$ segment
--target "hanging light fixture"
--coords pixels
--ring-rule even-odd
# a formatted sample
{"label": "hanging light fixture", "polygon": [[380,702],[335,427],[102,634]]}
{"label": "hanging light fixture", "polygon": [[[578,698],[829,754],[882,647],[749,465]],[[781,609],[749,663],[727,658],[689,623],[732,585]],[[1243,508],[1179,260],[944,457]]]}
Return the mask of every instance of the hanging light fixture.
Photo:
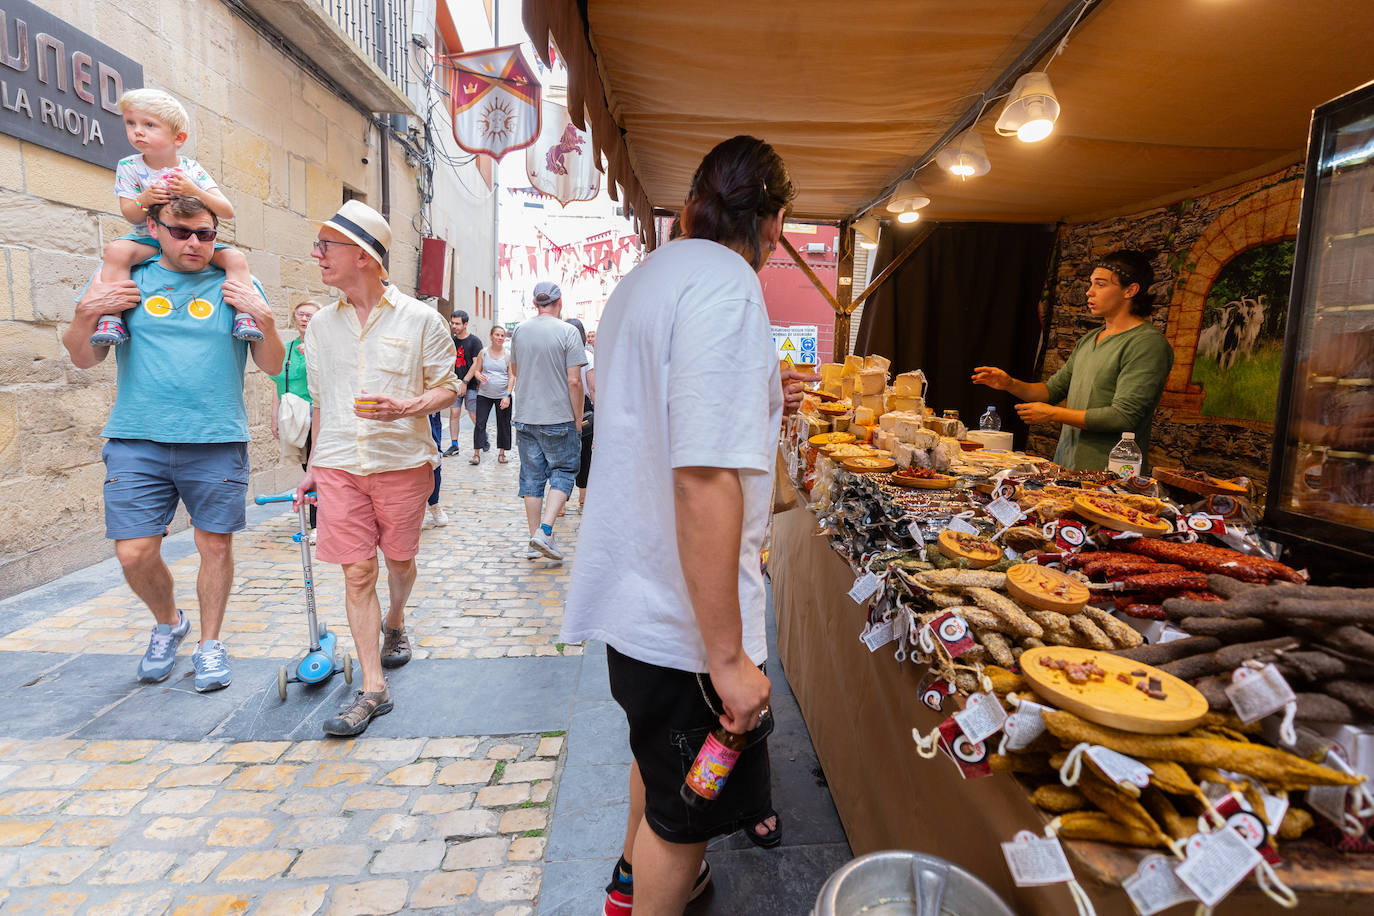
{"label": "hanging light fixture", "polygon": [[894,214],[900,223],[912,223],[917,221],[920,215],[918,211],[930,203],[930,199],[922,190],[913,178],[907,178],[898,184],[886,206],[887,211]]}
{"label": "hanging light fixture", "polygon": [[990,161],[987,155],[984,141],[975,129],[969,129],[958,136],[936,155],[936,162],[942,168],[963,179],[984,175],[990,170]]}
{"label": "hanging light fixture", "polygon": [[869,215],[861,218],[852,224],[854,230],[856,242],[866,250],[874,250],[877,246],[880,230],[880,224],[875,217]]}
{"label": "hanging light fixture", "polygon": [[997,133],[1004,136],[1014,135],[1023,142],[1037,142],[1049,136],[1060,113],[1060,107],[1048,76],[1045,72],[1036,71],[1024,74],[1017,80],[995,125]]}

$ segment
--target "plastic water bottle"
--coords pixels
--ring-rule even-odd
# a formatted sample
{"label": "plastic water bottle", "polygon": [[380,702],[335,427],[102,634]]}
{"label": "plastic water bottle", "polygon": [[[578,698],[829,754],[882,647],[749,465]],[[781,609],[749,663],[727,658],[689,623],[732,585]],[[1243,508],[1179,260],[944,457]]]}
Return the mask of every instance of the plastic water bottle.
{"label": "plastic water bottle", "polygon": [[1000,431],[1001,425],[1000,417],[995,407],[990,405],[980,419],[979,424],[980,430],[989,431]]}
{"label": "plastic water bottle", "polygon": [[1123,479],[1128,479],[1138,474],[1141,468],[1142,454],[1135,441],[1135,436],[1133,432],[1126,432],[1109,454],[1107,470]]}

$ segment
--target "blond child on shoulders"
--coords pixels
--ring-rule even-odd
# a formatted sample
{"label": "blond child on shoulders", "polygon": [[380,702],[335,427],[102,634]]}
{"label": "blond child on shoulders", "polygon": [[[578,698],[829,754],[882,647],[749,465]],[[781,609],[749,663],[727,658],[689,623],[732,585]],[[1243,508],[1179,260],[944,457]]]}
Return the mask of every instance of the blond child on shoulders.
{"label": "blond child on shoulders", "polygon": [[[110,242],[105,249],[101,275],[106,282],[129,280],[133,267],[158,255],[160,248],[147,229],[148,209],[177,197],[196,197],[220,219],[233,218],[233,207],[208,173],[194,160],[179,155],[179,148],[186,142],[189,117],[183,106],[171,94],[155,89],[141,88],[124,93],[117,104],[123,115],[128,141],[139,153],[122,159],[117,165],[115,187],[122,215],[134,226],[132,232]],[[211,263],[225,272],[227,280],[252,286],[252,279],[245,255],[229,246],[217,243]],[[127,328],[118,315],[108,315],[100,321],[89,342],[96,346],[116,345],[128,340]],[[264,336],[250,315],[239,313],[233,325],[234,338],[258,342]],[[167,227],[175,235],[179,228]]]}

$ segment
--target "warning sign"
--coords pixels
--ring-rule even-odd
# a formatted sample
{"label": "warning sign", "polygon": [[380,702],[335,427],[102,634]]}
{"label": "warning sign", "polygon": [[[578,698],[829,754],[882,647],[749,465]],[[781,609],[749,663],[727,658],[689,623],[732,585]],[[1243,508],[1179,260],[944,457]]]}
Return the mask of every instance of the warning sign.
{"label": "warning sign", "polygon": [[781,326],[773,325],[771,329],[775,348],[779,360],[788,359],[795,363],[817,363],[817,326],[813,325]]}

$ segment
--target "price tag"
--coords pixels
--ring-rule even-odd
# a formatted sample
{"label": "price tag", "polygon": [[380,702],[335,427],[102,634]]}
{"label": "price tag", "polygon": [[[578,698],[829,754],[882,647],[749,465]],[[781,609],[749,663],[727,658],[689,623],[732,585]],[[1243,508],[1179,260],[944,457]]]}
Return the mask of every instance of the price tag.
{"label": "price tag", "polygon": [[989,751],[986,743],[969,741],[952,717],[946,719],[938,725],[939,738],[938,745],[957,765],[963,778],[974,778],[991,775],[991,768],[988,762]]}
{"label": "price tag", "polygon": [[1003,551],[1005,557],[1010,560],[1015,560],[1019,558],[1021,554],[1009,547],[1005,547]]}
{"label": "price tag", "polygon": [[1175,869],[1176,876],[1192,891],[1203,904],[1213,907],[1228,895],[1262,860],[1259,853],[1232,829],[1221,829],[1209,834],[1196,834],[1187,842],[1187,859]]}
{"label": "price tag", "polygon": [[895,637],[895,629],[893,620],[889,619],[866,628],[861,635],[861,640],[868,648],[871,653],[891,642]]}
{"label": "price tag", "polygon": [[1043,526],[1042,533],[1048,538],[1053,539],[1057,547],[1063,551],[1075,551],[1084,545],[1087,539],[1086,528],[1078,521],[1066,519],[1059,519],[1050,522]]}
{"label": "price tag", "polygon": [[1022,750],[1047,730],[1041,714],[1047,707],[1028,700],[1022,699],[1015,712],[1007,718],[1003,726],[1005,738],[1004,749],[1013,751]]}
{"label": "price tag", "polygon": [[918,694],[923,704],[933,710],[938,712],[942,710],[944,699],[955,694],[955,687],[942,678],[936,677],[928,671],[918,686]]}
{"label": "price tag", "polygon": [[1073,881],[1073,873],[1058,839],[1037,837],[1029,831],[1020,831],[1011,842],[1002,843],[1001,847],[1016,886],[1036,886]]}
{"label": "price tag", "polygon": [[1232,683],[1224,689],[1242,723],[1248,724],[1282,709],[1290,702],[1296,702],[1295,694],[1275,665],[1271,663],[1259,669],[1244,667],[1236,669],[1232,677]]}
{"label": "price tag", "polygon": [[985,506],[985,511],[996,520],[1003,529],[1013,525],[1023,517],[1023,513],[1017,505],[1004,497],[992,501]]}
{"label": "price tag", "polygon": [[1167,625],[1161,631],[1157,644],[1161,644],[1188,638],[1190,638],[1191,634],[1171,626]]}
{"label": "price tag", "polygon": [[875,594],[881,586],[882,580],[871,571],[867,571],[857,579],[847,594],[858,604],[863,604]]}
{"label": "price tag", "polygon": [[[1277,852],[1270,840],[1270,833],[1264,822],[1238,795],[1230,793],[1215,805],[1216,812],[1224,818],[1228,827],[1235,832],[1248,844],[1260,854],[1263,859],[1273,865],[1278,864],[1280,860]],[[1199,818],[1199,827],[1202,828],[1206,818]]]}
{"label": "price tag", "polygon": [[947,611],[926,625],[917,644],[927,654],[935,653],[935,640],[942,644],[951,659],[957,658],[977,646],[970,628],[964,619],[951,611]]}
{"label": "price tag", "polygon": [[962,711],[953,715],[954,720],[969,741],[977,743],[983,742],[1000,730],[1006,720],[1006,714],[994,693],[976,693],[969,696]]}
{"label": "price tag", "polygon": [[1140,916],[1149,916],[1181,903],[1193,901],[1198,899],[1175,874],[1173,860],[1158,854],[1152,854],[1142,860],[1134,875],[1124,881],[1122,886]]}
{"label": "price tag", "polygon": [[1109,780],[1118,784],[1133,784],[1143,789],[1149,785],[1152,769],[1148,766],[1128,756],[1102,746],[1092,745],[1084,752]]}
{"label": "price tag", "polygon": [[1309,807],[1337,826],[1343,826],[1345,818],[1348,786],[1311,786],[1306,793],[1306,800]]}
{"label": "price tag", "polygon": [[915,541],[921,559],[926,559],[926,546],[919,522],[912,521],[908,529],[910,537]]}
{"label": "price tag", "polygon": [[946,528],[950,530],[962,533],[978,536],[980,533],[978,529],[961,517],[956,516],[951,518]]}

